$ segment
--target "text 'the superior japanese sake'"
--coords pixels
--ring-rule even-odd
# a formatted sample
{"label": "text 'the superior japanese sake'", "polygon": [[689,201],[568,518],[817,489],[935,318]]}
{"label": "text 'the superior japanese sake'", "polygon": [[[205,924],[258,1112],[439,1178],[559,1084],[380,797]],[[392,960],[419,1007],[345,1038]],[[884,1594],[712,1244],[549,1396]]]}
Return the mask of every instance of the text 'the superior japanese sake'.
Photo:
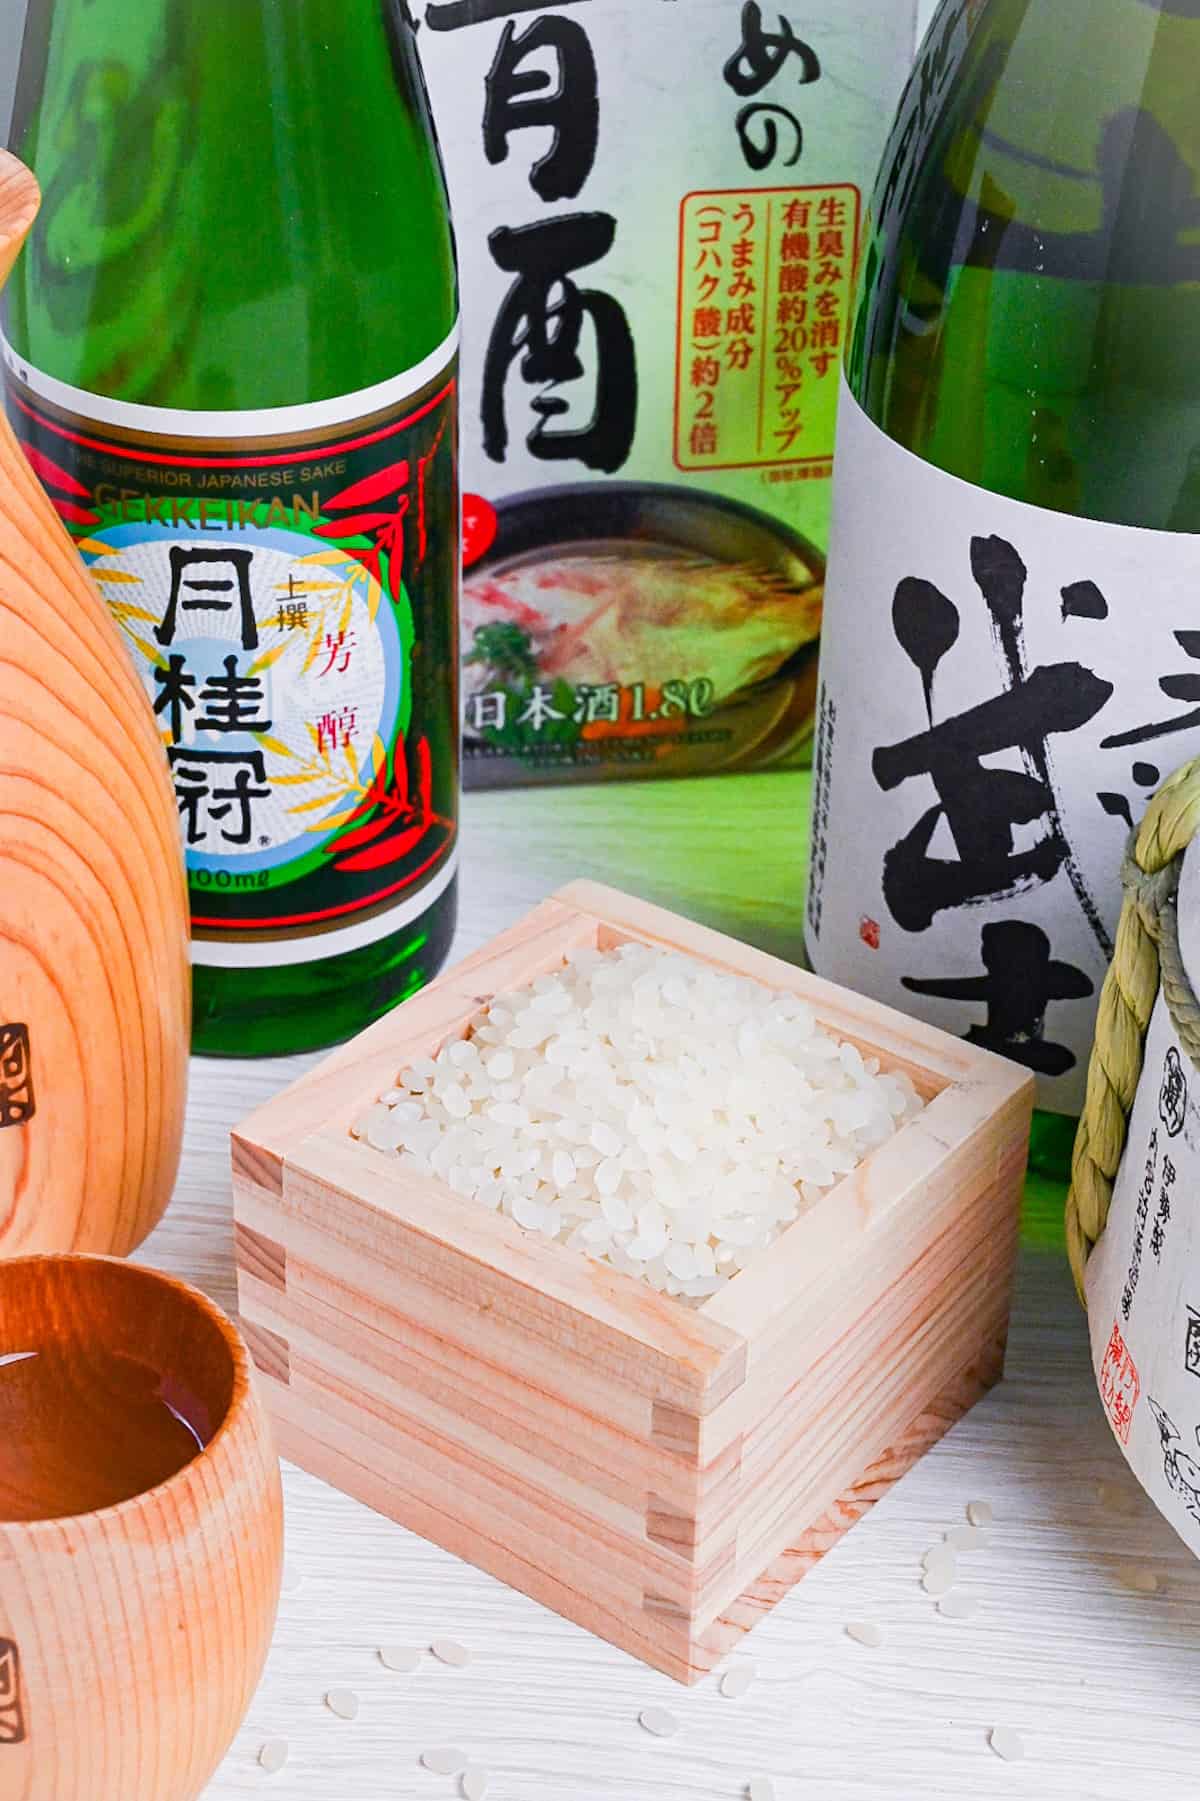
{"label": "text 'the superior japanese sake'", "polygon": [[1053,1166],[1081,1107],[1099,993],[1113,946],[1125,842],[1151,791],[1200,745],[1200,4],[1183,0],[943,0],[900,111],[873,203],[843,397],[819,718],[808,942],[815,968],[1023,1063],[1040,1078],[1040,1162]]}
{"label": "text 'the superior japanese sake'", "polygon": [[458,768],[457,285],[444,184],[406,0],[61,0],[30,0],[13,138],[46,195],[41,219],[10,289],[3,347],[8,406],[19,437],[109,605],[152,700],[176,790],[192,898],[197,1049],[221,1053],[285,1053],[343,1039],[424,984],[445,958],[455,919]]}

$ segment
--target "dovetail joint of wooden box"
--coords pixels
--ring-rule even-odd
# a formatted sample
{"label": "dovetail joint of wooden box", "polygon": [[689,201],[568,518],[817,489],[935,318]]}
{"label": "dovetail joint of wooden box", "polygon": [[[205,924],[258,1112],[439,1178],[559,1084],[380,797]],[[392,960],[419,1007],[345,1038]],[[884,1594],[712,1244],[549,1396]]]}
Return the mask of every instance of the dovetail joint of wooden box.
{"label": "dovetail joint of wooden box", "polygon": [[700,1416],[686,1411],[668,1402],[657,1400],[652,1403],[651,1422],[651,1440],[657,1447],[695,1457],[699,1456],[702,1421]]}
{"label": "dovetail joint of wooden box", "polygon": [[250,1142],[234,1133],[231,1142],[234,1179],[247,1181],[275,1196],[283,1196],[283,1158],[261,1146]]}
{"label": "dovetail joint of wooden box", "polygon": [[249,1275],[282,1292],[287,1291],[287,1252],[284,1246],[247,1226],[240,1221],[235,1221],[234,1230],[235,1256],[238,1267]]}
{"label": "dovetail joint of wooden box", "polygon": [[650,1437],[655,1446],[693,1457],[699,1456],[703,1421],[746,1384],[750,1347],[743,1341],[724,1357],[693,1410],[662,1398],[652,1399]]}
{"label": "dovetail joint of wooden box", "polygon": [[689,1629],[696,1619],[704,1591],[710,1590],[713,1583],[720,1583],[732,1573],[737,1564],[737,1541],[736,1533],[720,1552],[709,1560],[702,1570],[697,1570],[694,1584],[692,1604],[648,1590],[643,1592],[643,1610],[654,1618],[688,1624]]}
{"label": "dovetail joint of wooden box", "polygon": [[681,1513],[660,1497],[650,1495],[647,1510],[646,1536],[650,1541],[672,1550],[694,1553],[699,1543],[699,1524],[694,1516]]}
{"label": "dovetail joint of wooden box", "polygon": [[287,1341],[274,1332],[243,1317],[241,1321],[241,1330],[254,1362],[258,1369],[284,1386],[290,1385],[290,1347]]}
{"label": "dovetail joint of wooden box", "polygon": [[644,1611],[654,1617],[687,1625],[691,1625],[692,1613],[682,1603],[648,1592],[644,1596]]}
{"label": "dovetail joint of wooden box", "polygon": [[735,1517],[739,1503],[745,1436],[741,1433],[704,1469],[696,1468],[696,1492],[690,1511],[682,1511],[679,1505],[652,1492],[648,1497],[646,1516],[646,1537],[652,1542],[684,1554],[695,1554],[714,1518]]}

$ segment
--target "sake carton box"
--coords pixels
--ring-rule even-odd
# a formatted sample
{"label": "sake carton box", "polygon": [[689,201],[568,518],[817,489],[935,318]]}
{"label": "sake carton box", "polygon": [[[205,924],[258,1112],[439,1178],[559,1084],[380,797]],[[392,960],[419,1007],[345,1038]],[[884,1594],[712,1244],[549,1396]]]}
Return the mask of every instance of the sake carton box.
{"label": "sake carton box", "polygon": [[454,209],[462,274],[465,587],[463,613],[465,771],[469,786],[744,770],[804,761],[811,738],[838,383],[849,324],[865,200],[918,39],[917,0],[550,0],[423,0],[413,7]]}

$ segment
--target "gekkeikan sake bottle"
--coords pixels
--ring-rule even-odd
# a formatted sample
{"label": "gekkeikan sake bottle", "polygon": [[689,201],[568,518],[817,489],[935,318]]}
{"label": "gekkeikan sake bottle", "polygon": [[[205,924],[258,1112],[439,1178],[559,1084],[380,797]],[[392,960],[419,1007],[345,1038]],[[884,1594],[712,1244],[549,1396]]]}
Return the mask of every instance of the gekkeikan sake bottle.
{"label": "gekkeikan sake bottle", "polygon": [[457,661],[458,532],[455,267],[443,180],[406,0],[31,0],[12,144],[39,175],[46,203],[9,294],[5,352],[8,403],[16,429],[108,602],[154,703],[175,782],[193,903],[197,1048],[239,1054],[294,1051],[343,1038],[423,984],[442,962],[454,927],[458,774]]}
{"label": "gekkeikan sake bottle", "polygon": [[816,969],[1024,1063],[1039,1077],[1043,1114],[1037,1146],[1044,1167],[1069,1146],[1071,1117],[1080,1111],[1099,992],[1112,947],[1125,842],[1152,789],[1200,746],[1200,3],[1184,0],[943,0],[902,105],[873,202],[842,405],[819,718],[808,944]]}

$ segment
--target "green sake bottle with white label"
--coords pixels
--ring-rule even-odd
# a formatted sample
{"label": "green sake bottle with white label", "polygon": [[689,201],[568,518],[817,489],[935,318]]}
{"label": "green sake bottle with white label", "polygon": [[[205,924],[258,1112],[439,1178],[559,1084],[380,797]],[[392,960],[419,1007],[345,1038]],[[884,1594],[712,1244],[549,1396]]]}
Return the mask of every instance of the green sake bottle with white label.
{"label": "green sake bottle with white label", "polygon": [[942,0],[900,110],[871,208],[841,415],[822,673],[808,942],[815,968],[1027,1065],[1040,1084],[1034,1155],[1041,1166],[1064,1174],[1084,1092],[1100,990],[1112,951],[1126,842],[1152,791],[1200,748],[1200,49],[1198,0]]}
{"label": "green sake bottle with white label", "polygon": [[108,603],[155,707],[176,790],[192,898],[196,1048],[220,1054],[283,1054],[342,1040],[429,981],[445,958],[455,923],[458,767],[457,283],[445,188],[406,1],[402,0],[31,0],[11,145],[37,173],[46,199],[33,238],[9,286],[3,339],[7,402],[18,435]]}

